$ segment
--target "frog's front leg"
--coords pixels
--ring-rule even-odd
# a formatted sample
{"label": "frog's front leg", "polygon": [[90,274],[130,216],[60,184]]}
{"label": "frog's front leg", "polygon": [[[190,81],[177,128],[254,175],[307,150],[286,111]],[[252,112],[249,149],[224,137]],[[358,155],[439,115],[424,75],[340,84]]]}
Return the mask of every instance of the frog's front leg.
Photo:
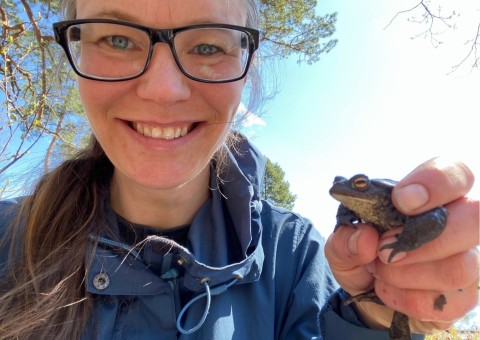
{"label": "frog's front leg", "polygon": [[439,236],[446,226],[447,214],[447,209],[440,207],[422,214],[408,217],[404,226],[403,232],[397,236],[397,241],[386,245],[380,248],[380,251],[386,249],[393,249],[388,259],[390,263],[394,256],[399,253],[416,249],[422,245],[434,239]]}
{"label": "frog's front leg", "polygon": [[360,221],[360,219],[355,213],[355,212],[349,209],[341,203],[340,205],[337,212],[336,218],[336,222],[337,222],[334,229],[334,233],[341,225],[346,225],[350,226],[355,227],[355,223]]}

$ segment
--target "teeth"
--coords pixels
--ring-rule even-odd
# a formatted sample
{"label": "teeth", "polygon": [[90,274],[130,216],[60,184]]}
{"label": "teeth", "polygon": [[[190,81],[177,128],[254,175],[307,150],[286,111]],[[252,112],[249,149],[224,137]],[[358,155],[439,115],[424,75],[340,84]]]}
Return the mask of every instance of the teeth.
{"label": "teeth", "polygon": [[166,139],[173,139],[175,137],[175,133],[173,128],[169,127],[164,129],[163,130],[163,138]]}
{"label": "teeth", "polygon": [[133,127],[138,133],[143,135],[149,137],[157,139],[174,139],[185,136],[188,132],[189,126],[177,127],[165,127],[165,128],[154,126],[145,125],[140,123],[132,123]]}
{"label": "teeth", "polygon": [[148,137],[151,137],[152,135],[152,131],[151,127],[147,126],[144,126],[143,129],[143,134]]}
{"label": "teeth", "polygon": [[157,138],[161,138],[163,137],[162,130],[162,129],[154,127],[151,130],[152,132],[150,137]]}

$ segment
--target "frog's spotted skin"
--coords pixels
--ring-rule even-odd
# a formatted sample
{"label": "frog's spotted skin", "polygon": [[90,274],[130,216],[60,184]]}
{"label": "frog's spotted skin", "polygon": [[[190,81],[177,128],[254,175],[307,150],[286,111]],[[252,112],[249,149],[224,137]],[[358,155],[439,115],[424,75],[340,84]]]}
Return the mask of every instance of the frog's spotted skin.
{"label": "frog's spotted skin", "polygon": [[[408,216],[397,210],[392,203],[391,196],[392,191],[397,182],[386,179],[370,179],[361,173],[349,179],[337,176],[330,191],[331,196],[341,202],[337,214],[337,223],[334,232],[342,225],[355,227],[356,223],[362,222],[373,225],[381,234],[395,227],[404,226],[403,231],[397,237],[395,242],[383,246],[380,250],[387,249],[393,249],[388,259],[389,263],[398,252],[413,250],[434,239],[444,230],[447,218],[447,210],[442,207],[436,208],[420,215]],[[407,316],[395,311],[389,335],[391,339],[411,339]],[[373,291],[353,297],[347,302],[366,300],[381,303]],[[443,295],[442,306],[447,303]],[[433,308],[439,309],[436,303]]]}

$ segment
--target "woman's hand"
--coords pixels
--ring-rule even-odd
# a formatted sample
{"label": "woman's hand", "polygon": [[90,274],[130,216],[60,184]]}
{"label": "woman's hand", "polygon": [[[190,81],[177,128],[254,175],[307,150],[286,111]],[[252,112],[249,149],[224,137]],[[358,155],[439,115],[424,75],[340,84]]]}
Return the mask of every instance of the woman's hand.
{"label": "woman's hand", "polygon": [[[359,225],[357,229],[346,226],[341,227],[329,237],[325,250],[326,255],[334,275],[341,286],[352,296],[375,289],[377,296],[385,303],[386,307],[370,302],[356,302],[357,307],[365,321],[371,326],[377,328],[389,328],[394,309],[410,316],[410,322],[413,332],[428,333],[436,329],[445,329],[477,305],[479,294],[479,272],[480,258],[478,248],[479,242],[479,201],[464,197],[473,185],[474,177],[471,171],[462,163],[447,163],[439,159],[434,159],[419,166],[396,186],[392,195],[393,203],[399,210],[408,215],[415,215],[443,205],[448,212],[446,229],[434,240],[413,251],[397,254],[389,264],[387,259],[392,249],[379,250],[383,245],[391,243],[400,230],[392,230],[379,237],[377,231],[369,225]],[[438,303],[439,299],[443,294],[446,299],[446,304]]]}

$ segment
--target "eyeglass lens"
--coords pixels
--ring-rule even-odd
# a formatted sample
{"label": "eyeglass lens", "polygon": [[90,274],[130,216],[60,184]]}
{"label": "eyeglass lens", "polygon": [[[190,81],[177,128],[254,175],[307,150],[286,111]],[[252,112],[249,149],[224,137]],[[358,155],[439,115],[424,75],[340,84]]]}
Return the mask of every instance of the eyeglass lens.
{"label": "eyeglass lens", "polygon": [[[69,50],[73,61],[80,73],[102,79],[119,79],[133,77],[143,72],[148,62],[150,46],[150,38],[146,31],[132,27],[118,24],[106,23],[84,23],[71,26],[67,29],[67,38]],[[175,36],[173,41],[174,49],[173,53],[182,71],[195,78],[218,81],[234,79],[242,75],[247,65],[249,56],[249,36],[244,32],[238,30],[226,28],[195,28],[178,32]]]}

